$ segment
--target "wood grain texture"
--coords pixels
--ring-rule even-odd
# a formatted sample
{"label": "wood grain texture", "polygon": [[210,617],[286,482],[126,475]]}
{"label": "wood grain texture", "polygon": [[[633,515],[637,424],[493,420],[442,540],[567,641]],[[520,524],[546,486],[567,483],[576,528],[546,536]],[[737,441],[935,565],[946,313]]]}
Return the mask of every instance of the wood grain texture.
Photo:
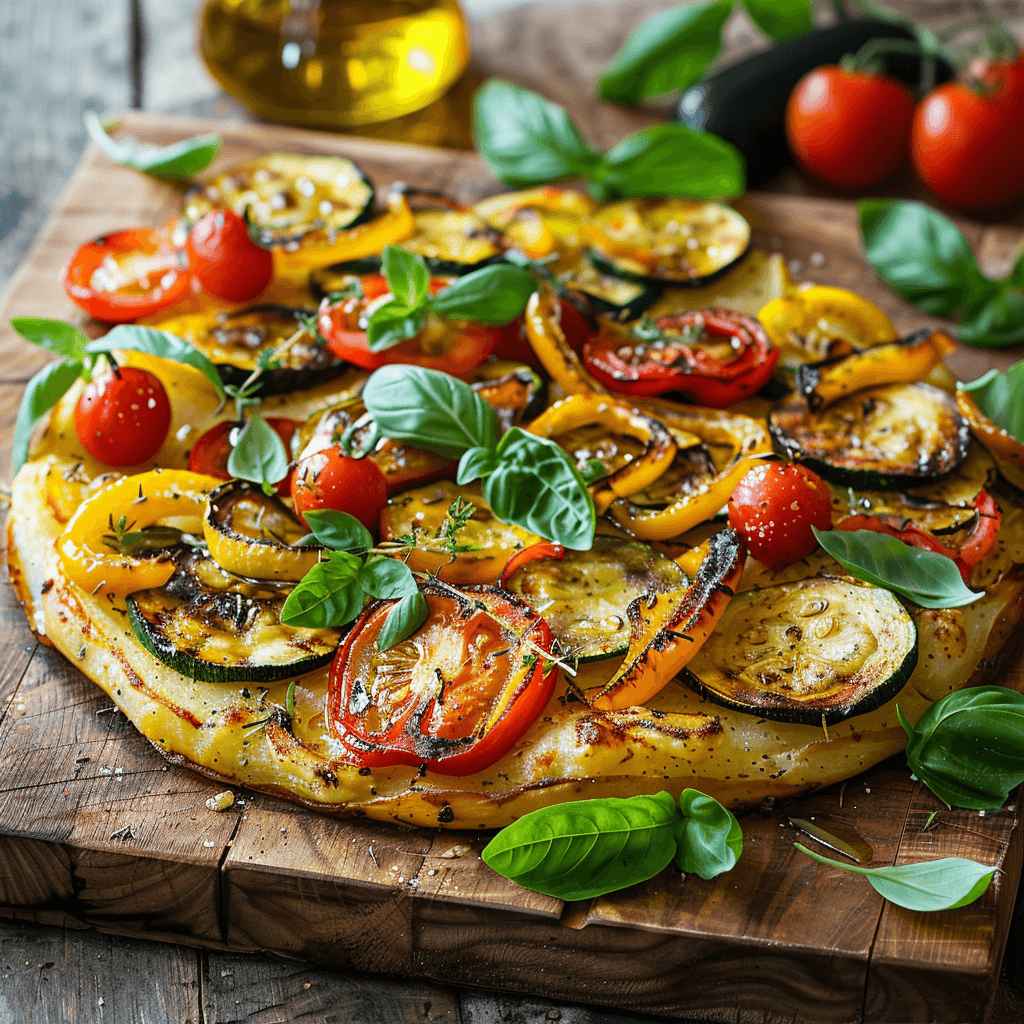
{"label": "wood grain texture", "polygon": [[[224,815],[205,810],[204,799],[222,786],[167,766],[89,682],[52,651],[16,646],[20,609],[9,601],[11,667],[0,683],[15,695],[0,729],[0,764],[10,768],[0,792],[0,831],[13,855],[0,860],[0,890],[8,909],[209,945],[279,952],[350,970],[372,970],[598,1003],[637,1012],[718,1018],[724,1014],[838,1021],[934,1016],[962,988],[967,1019],[980,1019],[993,986],[1014,893],[1008,883],[986,898],[963,969],[951,931],[926,935],[927,925],[890,912],[863,881],[822,869],[792,853],[793,832],[774,817],[747,816],[748,851],[737,871],[709,884],[668,871],[653,883],[579,906],[523,892],[481,865],[481,838],[401,830],[391,826],[331,821],[267,797],[254,797]],[[15,314],[69,315],[53,279],[72,244],[125,223],[154,222],[174,210],[179,193],[127,170],[114,170],[91,149],[71,181],[57,221],[47,228],[15,281],[0,322]],[[814,277],[855,288],[882,303],[904,330],[925,319],[879,284],[861,262],[852,212],[846,203],[758,193],[745,200],[759,244],[782,251],[804,277],[816,252],[825,256]],[[476,157],[268,127],[224,125],[223,165],[271,148],[343,153],[358,161],[380,185],[399,178],[472,200],[495,188]],[[835,787],[799,803],[804,813],[846,814],[874,847],[879,864],[923,855],[911,840],[921,798],[902,767],[883,766],[839,792]],[[131,113],[124,127],[147,141],[164,142],[214,125]],[[1024,833],[1010,816],[973,820],[972,827],[1004,844],[1007,869],[1019,863]],[[6,367],[30,373],[40,354],[0,327],[0,357]],[[966,225],[978,249],[1004,259],[1009,235],[1002,228]],[[963,849],[953,821],[929,832],[929,857]],[[990,353],[962,352],[958,369],[970,377],[990,365]],[[123,824],[131,824],[134,838],[115,838]]]}

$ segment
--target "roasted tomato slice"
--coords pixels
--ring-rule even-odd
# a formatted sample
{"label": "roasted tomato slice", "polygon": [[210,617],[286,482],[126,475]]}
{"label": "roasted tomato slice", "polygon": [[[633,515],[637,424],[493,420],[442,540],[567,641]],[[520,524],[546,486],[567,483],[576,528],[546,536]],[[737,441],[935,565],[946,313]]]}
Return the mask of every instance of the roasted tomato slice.
{"label": "roasted tomato slice", "polygon": [[91,317],[109,323],[128,323],[158,312],[184,298],[189,292],[191,281],[187,255],[183,247],[187,237],[176,219],[159,228],[138,228],[116,232],[91,241],[78,248],[62,272],[62,284],[67,295]]}
{"label": "roasted tomato slice", "polygon": [[397,765],[425,766],[445,775],[470,775],[488,767],[508,752],[541,713],[554,689],[557,672],[537,651],[551,651],[552,635],[545,621],[520,600],[496,588],[472,588],[462,591],[426,582],[422,588],[428,604],[428,618],[416,633],[387,651],[379,651],[376,640],[395,601],[377,602],[364,611],[334,658],[329,677],[328,714],[330,729],[358,764],[369,768]]}
{"label": "roasted tomato slice", "polygon": [[[225,480],[232,479],[226,467],[232,450],[231,431],[241,426],[238,422],[226,421],[216,425],[200,436],[189,452],[189,467],[192,472],[199,473]],[[301,425],[301,421],[280,417],[268,417],[267,422],[280,436],[285,446],[285,450],[289,451],[292,436]],[[290,475],[275,484],[280,493],[287,496],[290,492]]]}
{"label": "roasted tomato slice", "polygon": [[[366,332],[367,306],[388,293],[388,282],[382,274],[359,277],[359,293],[333,302],[330,297],[323,300],[318,313],[318,327],[330,350],[340,358],[367,371],[372,371],[388,364],[409,364],[442,371],[457,376],[470,372],[493,353],[504,329],[463,321],[448,321],[429,314],[425,325],[416,337],[383,351],[374,352],[369,349]],[[447,279],[434,277],[430,282],[432,295],[447,285]]]}
{"label": "roasted tomato slice", "polygon": [[724,309],[710,307],[661,317],[625,331],[610,325],[584,346],[584,360],[590,374],[616,392],[647,397],[676,391],[702,405],[721,409],[758,391],[771,377],[779,353],[772,346],[762,325],[756,319]]}

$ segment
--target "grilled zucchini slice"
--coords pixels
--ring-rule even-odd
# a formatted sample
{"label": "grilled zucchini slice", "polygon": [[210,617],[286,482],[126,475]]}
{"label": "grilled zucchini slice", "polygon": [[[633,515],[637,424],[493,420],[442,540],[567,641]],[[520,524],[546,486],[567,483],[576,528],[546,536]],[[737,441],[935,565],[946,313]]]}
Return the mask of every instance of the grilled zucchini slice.
{"label": "grilled zucchini slice", "polygon": [[739,213],[724,204],[677,199],[631,199],[602,206],[582,227],[581,234],[591,245],[590,256],[599,271],[628,279],[659,285],[702,286],[724,274],[748,252],[751,239],[750,225]]}
{"label": "grilled zucchini slice", "polygon": [[300,675],[330,662],[345,631],[338,629],[315,630],[287,626],[280,623],[280,612],[289,591],[281,587],[243,582],[226,573],[200,549],[176,549],[173,556],[179,568],[164,587],[138,592],[127,597],[129,621],[140,643],[161,661],[187,677],[204,682],[266,682]]}
{"label": "grilled zucchini slice", "polygon": [[626,279],[617,275],[601,272],[589,257],[583,256],[572,270],[560,276],[560,282],[572,292],[581,293],[586,296],[594,313],[608,315],[621,322],[637,319],[653,305],[662,294],[662,286]]}
{"label": "grilled zucchini slice", "polygon": [[580,661],[597,660],[624,653],[628,646],[631,628],[628,609],[633,600],[686,589],[689,581],[676,563],[645,544],[597,535],[590,551],[566,550],[562,559],[547,557],[528,561],[506,581],[506,587],[542,615],[567,656]]}
{"label": "grilled zucchini slice", "polygon": [[703,644],[680,679],[711,701],[761,718],[809,724],[831,724],[875,709],[893,698],[903,688],[918,660],[917,630],[908,612],[890,592],[847,577],[819,576],[737,594],[727,607],[712,636]]}
{"label": "grilled zucchini slice", "polygon": [[185,215],[192,223],[212,209],[227,208],[247,218],[252,239],[264,247],[297,246],[308,240],[330,240],[334,234],[368,219],[372,214],[374,190],[360,169],[346,158],[282,153],[271,153],[236,166],[191,189],[185,197]]}
{"label": "grilled zucchini slice", "polygon": [[803,399],[772,411],[767,421],[775,447],[794,461],[802,462],[830,481],[844,485],[880,489],[911,487],[929,483],[952,472],[966,460],[971,439],[969,426],[950,395],[925,383],[887,385],[862,391],[834,403],[818,413],[811,413]]}
{"label": "grilled zucchini slice", "polygon": [[353,260],[343,261],[321,268],[314,269],[309,276],[309,287],[311,292],[318,301],[322,301],[326,297],[340,293],[347,293],[354,283],[358,284],[357,278],[381,273],[382,260],[380,256],[371,256]]}

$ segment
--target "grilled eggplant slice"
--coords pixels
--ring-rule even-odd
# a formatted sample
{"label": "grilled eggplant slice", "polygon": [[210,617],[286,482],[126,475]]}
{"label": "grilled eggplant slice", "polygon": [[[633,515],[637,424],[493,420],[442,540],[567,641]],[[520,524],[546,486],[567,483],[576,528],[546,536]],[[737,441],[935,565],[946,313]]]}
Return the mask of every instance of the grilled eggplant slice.
{"label": "grilled eggplant slice", "polygon": [[374,190],[360,169],[346,158],[282,153],[272,153],[238,165],[191,189],[185,197],[185,215],[192,223],[212,209],[227,208],[247,218],[252,239],[264,247],[296,247],[308,241],[332,241],[332,236],[369,218],[372,214]]}
{"label": "grilled eggplant slice", "polygon": [[831,724],[878,708],[900,692],[917,663],[918,648],[915,624],[903,605],[889,592],[852,578],[816,577],[740,593],[730,602],[710,639],[698,651],[681,678],[710,701],[762,718],[809,724]]}
{"label": "grilled eggplant slice", "polygon": [[265,682],[300,675],[330,662],[345,631],[338,629],[313,630],[282,625],[279,614],[289,591],[280,587],[241,581],[225,572],[201,550],[177,548],[173,554],[178,569],[164,587],[138,592],[127,597],[129,621],[140,643],[158,659],[189,678],[206,682]]}
{"label": "grilled eggplant slice", "polygon": [[861,391],[838,401],[818,413],[812,413],[803,400],[788,404],[769,413],[769,431],[778,450],[795,461],[806,464],[828,480],[849,486],[882,489],[921,486],[950,473],[966,460],[971,440],[969,427],[951,396],[927,384],[916,383],[891,385]]}
{"label": "grilled eggplant slice", "polygon": [[590,551],[565,550],[562,559],[550,557],[531,560],[511,575],[504,585],[544,617],[567,657],[583,662],[607,658],[627,651],[631,630],[628,609],[633,600],[685,589],[688,584],[687,577],[675,562],[642,543],[623,541],[613,537],[597,536]]}
{"label": "grilled eggplant slice", "polygon": [[533,419],[543,411],[547,398],[547,385],[528,364],[507,360],[495,360],[480,365],[465,378],[472,388],[495,409],[503,430],[508,430],[511,426],[520,425]]}
{"label": "grilled eggplant slice", "polygon": [[582,226],[581,235],[591,244],[590,257],[599,271],[628,279],[659,285],[682,286],[703,286],[724,274],[746,254],[750,247],[751,229],[746,220],[730,207],[715,203],[676,199],[631,199],[603,206]]}
{"label": "grilled eggplant slice", "polygon": [[572,292],[581,293],[586,296],[594,313],[607,315],[621,322],[637,319],[657,301],[662,293],[662,286],[631,280],[599,270],[588,256],[583,256],[572,270],[560,276],[561,283]]}

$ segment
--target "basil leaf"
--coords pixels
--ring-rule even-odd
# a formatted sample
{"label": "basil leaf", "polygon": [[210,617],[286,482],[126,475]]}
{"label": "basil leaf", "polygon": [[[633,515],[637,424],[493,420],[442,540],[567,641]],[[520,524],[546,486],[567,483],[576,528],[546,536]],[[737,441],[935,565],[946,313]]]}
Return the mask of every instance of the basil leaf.
{"label": "basil leaf", "polygon": [[303,513],[303,517],[317,541],[326,547],[332,549],[353,552],[364,552],[373,548],[374,544],[372,535],[360,521],[348,513],[330,509],[317,509]]}
{"label": "basil leaf", "polygon": [[665,124],[644,129],[629,136],[609,151],[595,174],[591,190],[599,200],[613,195],[624,198],[658,195],[682,198],[706,199],[736,196],[745,190],[745,164],[743,156],[727,141],[713,134],[696,132],[682,124]]}
{"label": "basil leaf", "polygon": [[187,342],[168,332],[138,325],[118,325],[102,337],[90,342],[85,348],[86,354],[95,354],[118,350],[137,351],[188,365],[200,371],[216,389],[219,398],[223,401],[226,397],[222,380],[216,366],[201,352]]}
{"label": "basil leaf", "polygon": [[423,304],[429,292],[430,273],[422,257],[398,246],[389,245],[384,248],[382,259],[382,268],[392,294],[397,302],[413,310]]}
{"label": "basil leaf", "polygon": [[507,324],[522,314],[530,297],[538,288],[533,275],[517,266],[502,263],[487,266],[458,278],[429,300],[429,307],[437,314],[449,319],[464,319],[499,325]]}
{"label": "basil leaf", "polygon": [[514,427],[504,435],[496,449],[498,465],[483,482],[483,495],[497,517],[575,550],[589,550],[593,543],[596,520],[594,505],[587,487],[572,461],[563,449],[553,442]]}
{"label": "basil leaf", "polygon": [[945,556],[910,546],[894,537],[866,530],[848,531],[833,530],[825,531],[812,527],[821,546],[853,576],[877,586],[900,594],[925,608],[946,608],[963,606],[979,599],[983,595],[969,590],[954,562]]}
{"label": "basil leaf", "polygon": [[12,471],[15,475],[28,459],[32,431],[41,418],[61,399],[84,370],[82,363],[62,361],[47,364],[30,379],[21,398],[12,444]]}
{"label": "basil leaf", "polygon": [[811,851],[799,843],[793,843],[796,848],[818,862],[848,872],[865,876],[876,891],[891,902],[908,910],[930,912],[956,908],[968,905],[978,899],[987,888],[997,868],[962,858],[946,858],[929,862],[874,868],[866,868],[833,860]]}
{"label": "basil leaf", "polygon": [[144,144],[131,137],[115,140],[106,132],[100,119],[93,109],[87,109],[82,117],[90,137],[100,150],[113,162],[145,172],[157,177],[173,180],[186,180],[208,167],[216,156],[222,143],[222,137],[217,134],[208,134],[191,137],[171,145],[160,147]]}
{"label": "basil leaf", "polygon": [[908,736],[907,758],[914,775],[948,806],[975,809],[998,809],[1004,805],[1012,789],[1024,782],[1024,695],[1003,686],[971,688],[951,693],[931,706],[913,727],[897,708],[898,717]]}
{"label": "basil leaf", "polygon": [[84,362],[89,338],[73,325],[58,320],[37,318],[15,318],[10,321],[11,325],[21,337],[38,346],[65,358],[79,362]]}
{"label": "basil leaf", "polygon": [[429,610],[426,598],[420,591],[402,598],[390,611],[377,638],[378,650],[386,651],[414,634],[427,619]]}
{"label": "basil leaf", "polygon": [[414,310],[396,300],[392,300],[374,310],[369,319],[367,331],[367,343],[370,350],[374,352],[383,351],[414,337],[422,327],[426,317],[426,308],[422,306]]}
{"label": "basil leaf", "polygon": [[259,413],[252,413],[237,437],[227,462],[227,469],[232,477],[265,485],[274,485],[288,474],[289,459],[280,436]]}
{"label": "basil leaf", "polygon": [[699,79],[706,68],[720,50],[722,29],[731,11],[732,0],[719,0],[719,2],[694,3],[670,8],[649,18],[634,29],[599,79],[598,93],[605,100],[629,103],[650,96],[658,96],[679,88],[687,88]]}
{"label": "basil leaf", "polygon": [[993,283],[983,276],[967,241],[951,221],[921,203],[873,199],[859,201],[860,226],[866,257],[876,271],[891,288],[925,312],[945,316],[967,307],[991,293]]}
{"label": "basil leaf", "polygon": [[1001,347],[1018,344],[1024,341],[1024,292],[1008,286],[1003,282],[990,282],[992,292],[971,306],[964,312],[957,329],[958,339],[964,343],[976,347]]}
{"label": "basil leaf", "polygon": [[284,625],[318,629],[343,626],[357,617],[363,609],[364,593],[357,577],[363,560],[346,552],[331,552],[329,558],[315,565],[288,596],[281,610],[280,620]]}
{"label": "basil leaf", "polygon": [[673,832],[679,820],[675,802],[667,792],[655,795],[581,800],[546,807],[527,813],[497,834],[480,854],[492,869],[523,887],[564,900],[586,900],[647,880],[665,869],[677,850]]}
{"label": "basil leaf", "polygon": [[498,459],[493,449],[485,447],[475,447],[464,453],[459,463],[457,477],[457,483],[461,485],[489,475],[497,468]]}
{"label": "basil leaf", "polygon": [[391,557],[377,556],[365,562],[359,573],[359,581],[364,591],[372,597],[383,600],[389,600],[407,597],[418,593],[417,585],[411,569],[402,561]]}
{"label": "basil leaf", "polygon": [[371,375],[362,392],[363,402],[385,437],[420,447],[449,458],[457,458],[468,449],[479,446],[494,448],[501,433],[496,413],[491,406],[465,383],[445,373],[407,365],[389,365],[379,369]]}
{"label": "basil leaf", "polygon": [[743,0],[743,4],[752,21],[775,42],[813,31],[814,27],[813,14],[809,0]]}
{"label": "basil leaf", "polygon": [[992,369],[981,377],[969,383],[959,385],[962,390],[968,392],[981,411],[998,427],[1006,431],[1020,442],[1024,444],[1024,359],[1011,366],[1004,374]]}
{"label": "basil leaf", "polygon": [[742,854],[743,840],[741,827],[733,814],[713,798],[694,789],[686,789],[680,794],[679,803],[684,819],[676,825],[675,836],[678,847],[675,864],[684,872],[697,874],[706,881],[732,869]]}
{"label": "basil leaf", "polygon": [[521,187],[573,177],[586,176],[601,158],[585,143],[576,126],[563,108],[530,91],[498,79],[489,79],[475,94],[473,108],[473,122],[476,147],[489,169],[499,180],[512,187]]}

